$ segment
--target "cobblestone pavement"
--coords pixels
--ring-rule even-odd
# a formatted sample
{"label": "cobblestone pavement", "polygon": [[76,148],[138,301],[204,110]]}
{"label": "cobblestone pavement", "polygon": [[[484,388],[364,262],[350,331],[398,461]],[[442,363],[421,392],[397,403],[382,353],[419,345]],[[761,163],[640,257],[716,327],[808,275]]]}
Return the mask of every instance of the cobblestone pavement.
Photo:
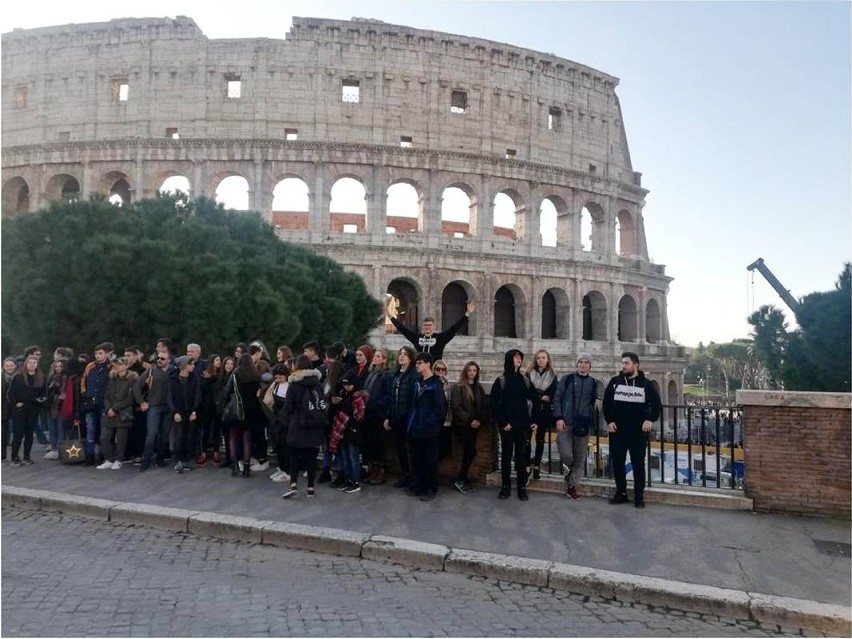
{"label": "cobblestone pavement", "polygon": [[599,599],[495,580],[402,567],[388,563],[331,556],[111,523],[58,513],[3,508],[2,517],[2,636],[455,636],[765,636],[795,634],[797,630],[763,626],[757,623],[636,605],[623,605]]}

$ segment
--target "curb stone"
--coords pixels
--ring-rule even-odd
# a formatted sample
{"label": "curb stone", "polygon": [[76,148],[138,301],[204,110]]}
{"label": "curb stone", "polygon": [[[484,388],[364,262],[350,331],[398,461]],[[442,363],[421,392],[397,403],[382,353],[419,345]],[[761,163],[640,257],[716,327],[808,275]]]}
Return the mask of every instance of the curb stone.
{"label": "curb stone", "polygon": [[190,516],[187,523],[187,531],[192,534],[212,537],[220,539],[260,544],[262,540],[262,531],[265,526],[273,524],[273,521],[263,521],[252,518],[236,516],[223,515],[206,512],[201,513]]}
{"label": "curb stone", "polygon": [[443,571],[445,561],[450,552],[450,548],[442,545],[421,542],[400,538],[377,535],[373,535],[363,546],[361,552],[361,558],[392,562],[408,566]]}
{"label": "curb stone", "polygon": [[449,555],[444,562],[444,571],[470,574],[543,587],[548,586],[549,571],[554,562],[549,561],[510,556],[493,553],[468,550],[451,549]]}
{"label": "curb stone", "polygon": [[370,539],[370,535],[366,533],[358,533],[345,530],[280,522],[274,522],[262,527],[261,543],[275,546],[293,548],[352,557],[360,557],[363,545]]}
{"label": "curb stone", "polygon": [[135,524],[164,529],[176,532],[188,532],[188,522],[191,517],[201,514],[200,512],[181,509],[141,504],[124,503],[112,508],[110,512],[109,520],[118,523]]}
{"label": "curb stone", "polygon": [[56,492],[1,485],[0,490],[3,506],[62,511],[83,516],[174,531],[366,559],[384,560],[404,565],[511,581],[615,600],[676,609],[687,612],[719,614],[782,627],[811,630],[834,636],[852,636],[852,614],[848,607],[780,596],[713,587],[553,562],[449,547],[412,540],[337,529],[255,519],[141,504],[123,503]]}

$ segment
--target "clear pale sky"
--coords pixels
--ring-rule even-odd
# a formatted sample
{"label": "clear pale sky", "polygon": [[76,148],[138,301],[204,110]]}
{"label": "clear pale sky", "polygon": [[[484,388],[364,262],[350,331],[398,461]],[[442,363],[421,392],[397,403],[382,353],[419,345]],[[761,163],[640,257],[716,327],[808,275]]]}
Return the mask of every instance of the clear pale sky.
{"label": "clear pale sky", "polygon": [[674,277],[669,294],[669,315],[672,337],[687,346],[748,336],[747,314],[762,304],[774,304],[793,316],[762,277],[755,274],[753,289],[745,267],[760,256],[795,297],[832,288],[845,260],[850,260],[852,169],[852,50],[850,2],[334,2],[244,1],[237,3],[150,0],[142,3],[32,1],[5,5],[0,18],[0,30],[103,21],[120,17],[191,16],[209,38],[257,37],[284,38],[293,15],[345,19],[362,16],[396,24],[484,38],[555,54],[616,76],[634,170],[643,172],[643,186],[649,190],[644,211],[650,257]]}

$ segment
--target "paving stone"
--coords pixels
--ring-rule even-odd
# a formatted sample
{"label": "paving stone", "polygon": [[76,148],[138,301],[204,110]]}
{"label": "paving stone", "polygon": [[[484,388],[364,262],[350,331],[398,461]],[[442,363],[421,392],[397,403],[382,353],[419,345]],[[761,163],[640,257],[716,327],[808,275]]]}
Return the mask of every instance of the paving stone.
{"label": "paving stone", "polygon": [[[577,595],[501,580],[410,567],[377,561],[182,534],[155,528],[123,525],[52,512],[3,508],[2,631],[3,636],[76,636],[99,635],[144,636],[474,636],[697,636],[780,636],[784,632],[713,615],[713,623],[638,604],[621,606],[596,598],[587,603]],[[54,571],[55,554],[44,549],[67,548],[77,568],[69,572]],[[111,582],[92,595],[92,586],[111,573]],[[131,595],[137,607],[129,613],[122,607]],[[105,620],[95,628],[90,620],[95,612]],[[38,602],[37,610],[20,607],[22,602]],[[51,592],[49,598],[33,599],[36,592]]]}

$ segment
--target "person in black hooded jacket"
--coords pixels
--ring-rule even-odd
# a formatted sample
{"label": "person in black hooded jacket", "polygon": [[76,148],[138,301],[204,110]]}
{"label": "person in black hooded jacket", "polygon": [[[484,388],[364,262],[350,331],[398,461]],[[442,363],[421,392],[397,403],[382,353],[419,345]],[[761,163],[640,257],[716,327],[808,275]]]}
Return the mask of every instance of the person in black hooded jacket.
{"label": "person in black hooded jacket", "polygon": [[518,484],[517,489],[518,498],[523,501],[528,501],[526,486],[527,470],[527,446],[531,435],[530,403],[535,396],[535,391],[528,379],[520,371],[523,361],[523,353],[517,349],[510,349],[504,356],[504,373],[492,384],[491,399],[491,407],[492,421],[499,430],[501,441],[501,463],[502,485],[499,495],[499,499],[507,499],[511,492],[511,464],[514,456]]}
{"label": "person in black hooded jacket", "polygon": [[610,500],[611,504],[627,503],[625,460],[629,450],[633,469],[634,485],[634,503],[637,508],[644,508],[645,460],[647,438],[653,424],[660,416],[661,406],[659,395],[653,385],[639,369],[639,357],[633,352],[622,353],[622,374],[611,378],[604,393],[603,409],[609,435],[612,470],[617,490]]}

